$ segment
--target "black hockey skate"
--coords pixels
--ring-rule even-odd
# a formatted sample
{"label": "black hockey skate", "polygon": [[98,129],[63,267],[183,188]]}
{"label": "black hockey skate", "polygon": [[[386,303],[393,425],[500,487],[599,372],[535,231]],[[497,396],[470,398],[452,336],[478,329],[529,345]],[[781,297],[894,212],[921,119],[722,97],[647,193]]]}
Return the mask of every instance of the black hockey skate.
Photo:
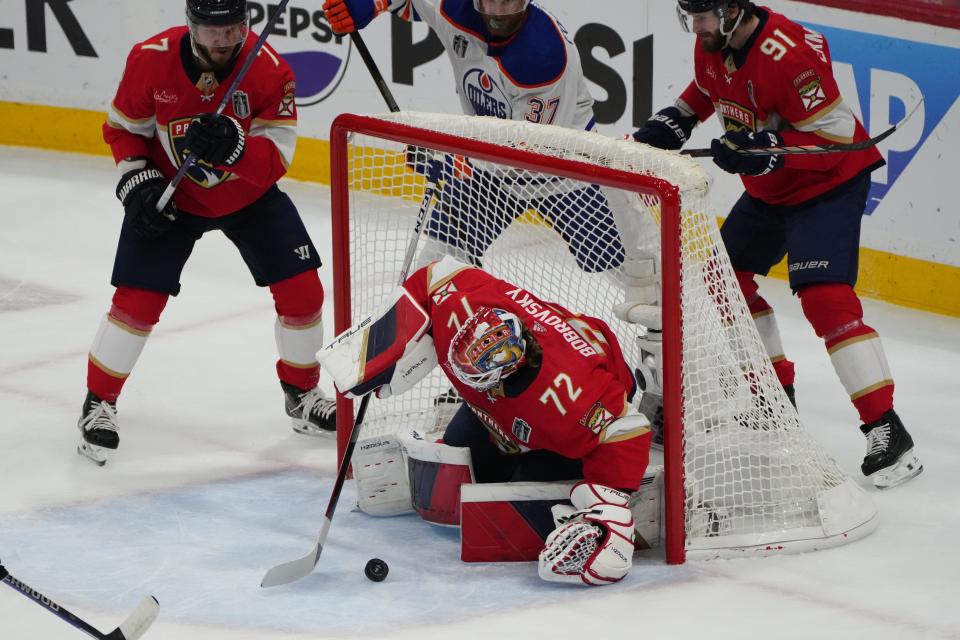
{"label": "black hockey skate", "polygon": [[105,401],[101,399],[93,393],[88,391],[77,426],[81,432],[81,439],[77,449],[78,454],[90,460],[99,466],[103,466],[109,457],[118,447],[119,440],[116,404]]}
{"label": "black hockey skate", "polygon": [[797,409],[797,402],[796,402],[794,385],[792,384],[782,386],[789,400],[795,409]]}
{"label": "black hockey skate", "polygon": [[285,412],[291,417],[293,430],[301,434],[317,436],[323,436],[336,435],[336,401],[327,398],[318,387],[308,390],[304,390],[285,382],[281,381],[285,397]]}
{"label": "black hockey skate", "polygon": [[878,420],[860,427],[867,439],[867,453],[861,466],[864,475],[872,478],[875,486],[881,489],[889,488],[900,484],[922,472],[923,466],[915,453],[912,438],[906,430],[895,411],[891,408]]}

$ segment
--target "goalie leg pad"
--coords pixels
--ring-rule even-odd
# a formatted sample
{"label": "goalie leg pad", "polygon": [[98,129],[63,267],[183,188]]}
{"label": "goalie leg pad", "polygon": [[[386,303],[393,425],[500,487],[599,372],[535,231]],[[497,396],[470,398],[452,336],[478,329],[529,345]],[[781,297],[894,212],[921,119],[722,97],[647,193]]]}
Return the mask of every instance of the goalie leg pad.
{"label": "goalie leg pad", "polygon": [[393,434],[362,440],[357,443],[352,463],[354,475],[357,484],[358,506],[364,513],[374,516],[390,516],[408,513],[413,511],[406,461],[399,441]]}
{"label": "goalie leg pad", "polygon": [[564,506],[572,512],[568,499],[572,482],[510,482],[506,483],[486,483],[463,485],[461,493],[461,560],[465,562],[493,562],[536,561],[546,538],[555,526],[552,510]]}
{"label": "goalie leg pad", "polygon": [[650,467],[645,473],[640,489],[632,494],[629,499],[628,506],[634,518],[635,533],[635,548],[643,550],[659,546],[662,534],[663,466]]}
{"label": "goalie leg pad", "polygon": [[400,440],[408,461],[409,481],[413,509],[427,522],[449,526],[460,526],[460,505],[461,485],[474,483],[474,476],[469,448],[453,447],[442,443],[428,441],[421,433],[415,431],[402,435]]}

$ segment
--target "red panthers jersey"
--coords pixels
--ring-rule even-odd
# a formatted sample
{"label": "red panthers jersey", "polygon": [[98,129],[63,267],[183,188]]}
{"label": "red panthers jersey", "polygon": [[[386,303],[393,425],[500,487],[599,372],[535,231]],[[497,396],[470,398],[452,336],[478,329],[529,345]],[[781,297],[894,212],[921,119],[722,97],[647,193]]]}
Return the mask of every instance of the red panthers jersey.
{"label": "red panthers jersey", "polygon": [[[716,112],[725,131],[766,129],[779,131],[787,145],[797,145],[863,141],[869,137],[841,95],[832,71],[829,47],[824,37],[766,8],[759,8],[760,25],[740,50],[727,49],[709,54],[697,43],[695,53],[695,81],[682,93],[681,100],[703,120]],[[863,151],[812,155],[786,155],[783,168],[762,176],[741,176],[749,195],[770,204],[791,205],[806,201],[839,186],[865,170],[883,166],[882,156],[874,147]]]}
{"label": "red panthers jersey", "polygon": [[[130,157],[145,157],[167,177],[172,179],[185,158],[184,147],[185,133],[192,119],[200,114],[215,111],[256,41],[256,35],[251,32],[231,68],[215,73],[198,69],[193,55],[187,26],[170,29],[134,46],[128,57],[125,70],[103,128],[104,136],[117,162]],[[247,135],[244,153],[238,162],[229,168],[213,166],[199,162],[189,169],[174,195],[177,208],[204,217],[218,217],[232,213],[254,202],[283,175],[292,161],[296,142],[295,80],[291,67],[268,45],[264,45],[223,112],[240,122]]]}
{"label": "red panthers jersey", "polygon": [[[639,488],[649,454],[649,429],[643,428],[607,437],[608,425],[628,412],[627,396],[633,391],[634,381],[616,338],[606,323],[596,318],[575,314],[555,304],[545,302],[526,290],[448,257],[415,272],[404,286],[429,314],[438,360],[448,379],[488,430],[501,451],[509,455],[534,450],[548,450],[583,462],[584,479],[616,488],[634,490]],[[463,322],[481,306],[504,309],[517,315],[543,352],[539,370],[524,366],[492,390],[481,392],[460,382],[451,371],[448,356],[449,344]],[[523,379],[522,388],[517,394],[517,379]]]}

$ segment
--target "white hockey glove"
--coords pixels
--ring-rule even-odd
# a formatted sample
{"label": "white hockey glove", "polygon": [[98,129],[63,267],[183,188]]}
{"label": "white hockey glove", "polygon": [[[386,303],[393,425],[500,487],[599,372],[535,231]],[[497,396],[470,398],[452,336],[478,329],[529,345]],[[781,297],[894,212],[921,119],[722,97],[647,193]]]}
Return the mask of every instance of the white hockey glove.
{"label": "white hockey glove", "polygon": [[619,582],[631,569],[634,550],[634,519],[628,507],[628,495],[605,486],[584,481],[575,485],[569,497],[576,511],[568,515],[547,538],[545,545],[539,556],[538,573],[542,579],[549,581],[581,583],[593,586],[599,586]]}
{"label": "white hockey glove", "polygon": [[615,305],[613,311],[617,317],[627,322],[638,324],[657,331],[662,330],[662,315],[660,306],[660,275],[657,270],[657,259],[650,255],[639,255],[626,258],[618,275],[624,291],[624,302]]}

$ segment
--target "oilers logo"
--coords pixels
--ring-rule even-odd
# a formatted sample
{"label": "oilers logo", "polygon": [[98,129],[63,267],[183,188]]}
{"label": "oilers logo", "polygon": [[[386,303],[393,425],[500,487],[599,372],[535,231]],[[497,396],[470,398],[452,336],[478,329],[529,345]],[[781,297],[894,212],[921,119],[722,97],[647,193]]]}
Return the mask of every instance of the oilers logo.
{"label": "oilers logo", "polygon": [[485,116],[491,116],[503,119],[512,119],[512,110],[511,105],[500,86],[482,69],[474,68],[469,70],[463,75],[462,90],[474,109],[476,115]]}
{"label": "oilers logo", "polygon": [[[188,117],[172,121],[167,125],[167,138],[163,142],[168,157],[172,159],[177,169],[181,166],[189,154],[185,144],[186,131],[193,119]],[[210,189],[224,182],[231,176],[229,172],[213,168],[209,165],[198,160],[187,171],[185,175],[193,182],[204,188]]]}

